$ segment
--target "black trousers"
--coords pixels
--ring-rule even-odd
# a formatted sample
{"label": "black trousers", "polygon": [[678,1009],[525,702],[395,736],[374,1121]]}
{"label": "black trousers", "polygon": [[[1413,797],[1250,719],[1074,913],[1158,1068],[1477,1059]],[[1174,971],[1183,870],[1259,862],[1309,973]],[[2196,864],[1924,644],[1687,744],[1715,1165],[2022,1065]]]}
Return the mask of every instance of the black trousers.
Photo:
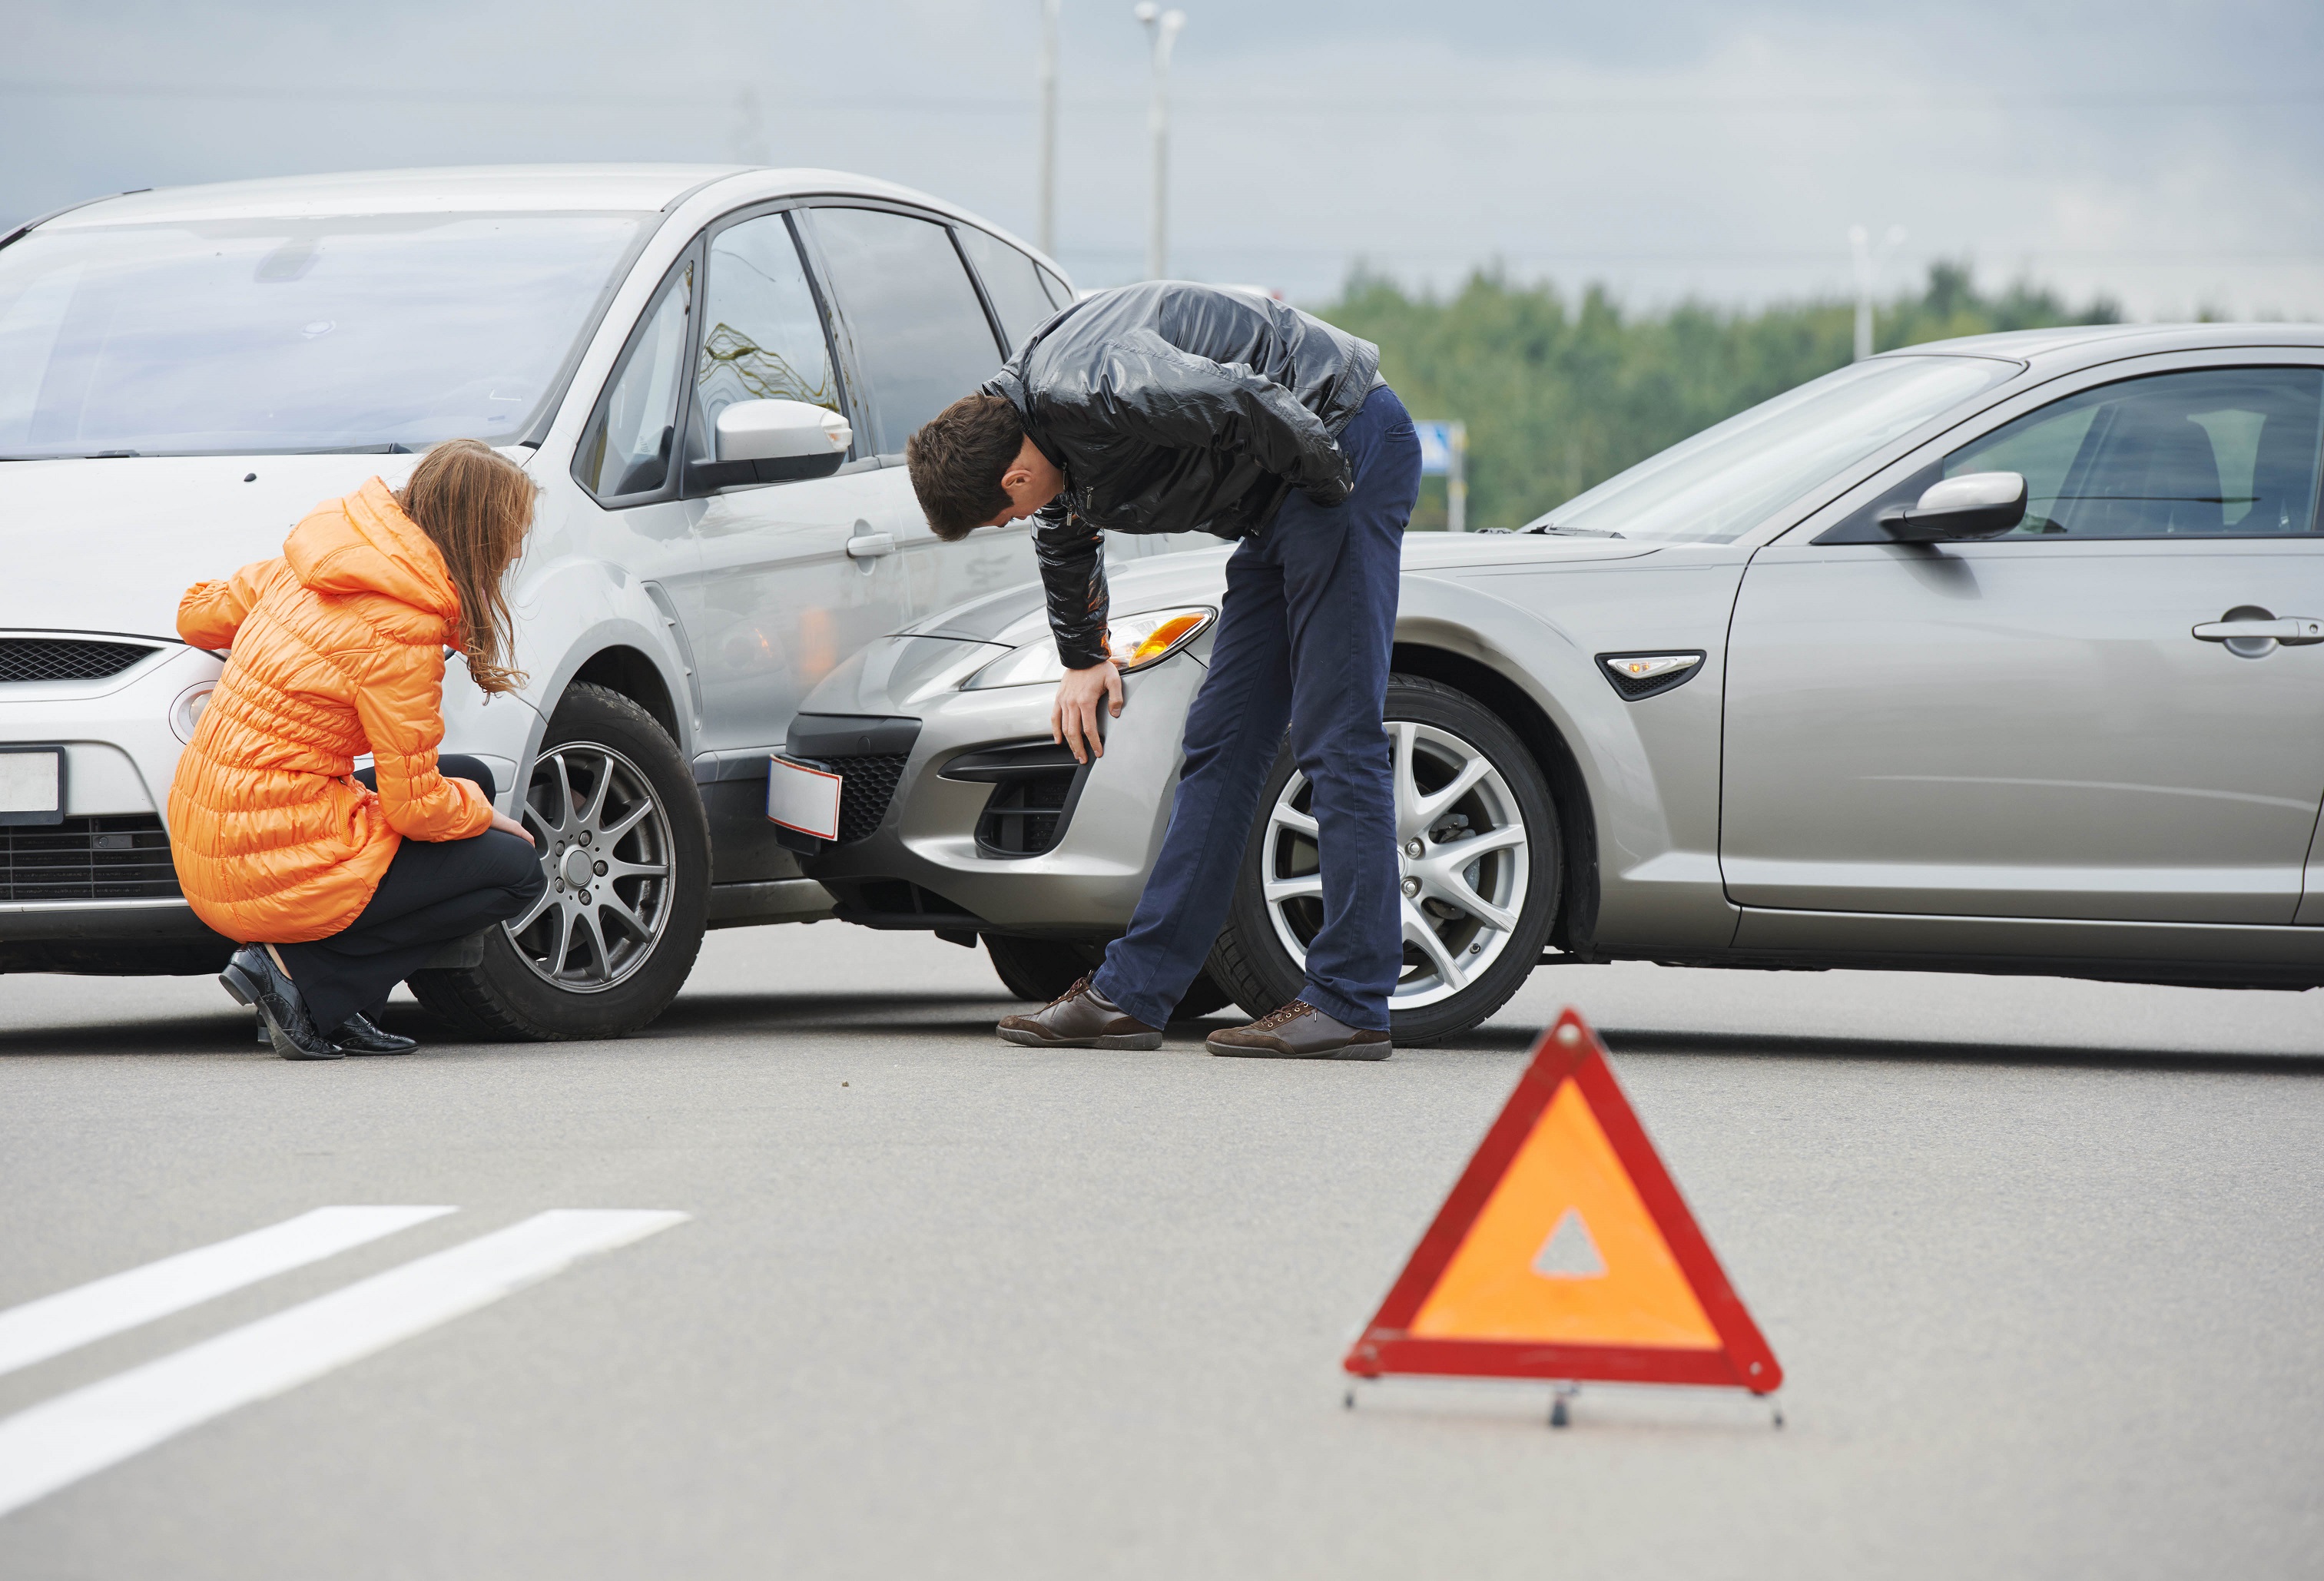
{"label": "black trousers", "polygon": [[[317,1028],[327,1034],[354,1015],[376,1013],[397,983],[416,970],[442,945],[484,927],[521,916],[538,900],[547,882],[536,848],[512,833],[492,829],[474,838],[443,841],[403,840],[365,909],[340,933],[320,941],[275,945]],[[438,761],[443,776],[474,780],[492,797],[497,791],[489,768],[474,758],[447,755]],[[355,777],[370,785],[369,769]]]}

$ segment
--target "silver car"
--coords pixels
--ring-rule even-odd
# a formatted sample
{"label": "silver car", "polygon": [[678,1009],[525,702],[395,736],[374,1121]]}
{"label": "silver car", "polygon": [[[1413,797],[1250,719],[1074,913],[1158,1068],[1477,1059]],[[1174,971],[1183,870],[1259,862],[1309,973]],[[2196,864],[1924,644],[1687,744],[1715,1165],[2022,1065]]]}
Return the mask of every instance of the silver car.
{"label": "silver car", "polygon": [[[1397,782],[1406,958],[1392,1011],[1400,1042],[1454,1034],[1492,1013],[1540,963],[1618,959],[1758,968],[1879,967],[2287,988],[2324,984],[2324,875],[2315,841],[2324,784],[2324,537],[2318,536],[2319,455],[2324,446],[2324,328],[2274,325],[2071,328],[1960,339],[1868,359],[1762,404],[1628,470],[1514,533],[1408,538],[1386,728]],[[806,699],[778,772],[838,775],[836,828],[784,835],[850,921],[986,943],[1005,981],[1028,996],[1057,991],[1126,924],[1167,821],[1183,714],[1203,676],[1226,550],[1130,566],[1113,581],[1113,644],[1130,674],[1104,758],[1084,768],[1049,742],[1047,716],[1058,662],[1032,587],[998,593],[922,620],[844,663]],[[1266,784],[1225,928],[1182,1013],[1237,1002],[1258,1013],[1296,995],[1320,899],[1309,792],[1286,754]]]}
{"label": "silver car", "polygon": [[200,924],[178,892],[162,813],[174,765],[223,664],[176,639],[173,613],[187,584],[275,554],[301,513],[378,475],[400,484],[426,445],[456,434],[488,437],[541,486],[537,526],[508,585],[526,688],[490,705],[456,664],[446,686],[447,748],[486,759],[508,811],[538,834],[551,888],[536,913],[451,954],[412,983],[431,1007],[475,1033],[547,1037],[617,1034],[651,1020],[684,983],[705,929],[819,918],[828,905],[766,821],[767,767],[803,694],[866,641],[1034,573],[1023,527],[944,545],[928,531],[899,463],[905,437],[1073,295],[1054,263],[956,206],[889,183],[826,170],[596,165],[420,170],[280,179],[119,195],[0,234],[0,971],[215,972],[232,946]]}

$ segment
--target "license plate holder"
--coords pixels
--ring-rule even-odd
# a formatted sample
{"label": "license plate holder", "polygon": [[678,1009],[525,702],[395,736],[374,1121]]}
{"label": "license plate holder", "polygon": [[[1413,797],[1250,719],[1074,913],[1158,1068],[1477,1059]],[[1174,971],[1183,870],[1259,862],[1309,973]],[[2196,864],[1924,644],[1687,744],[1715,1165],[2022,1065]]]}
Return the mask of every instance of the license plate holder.
{"label": "license plate holder", "polygon": [[825,842],[836,841],[844,779],[840,774],[808,764],[795,762],[780,755],[770,755],[766,816],[778,826]]}
{"label": "license plate holder", "polygon": [[66,798],[66,758],[61,747],[0,745],[0,826],[53,825],[62,823]]}

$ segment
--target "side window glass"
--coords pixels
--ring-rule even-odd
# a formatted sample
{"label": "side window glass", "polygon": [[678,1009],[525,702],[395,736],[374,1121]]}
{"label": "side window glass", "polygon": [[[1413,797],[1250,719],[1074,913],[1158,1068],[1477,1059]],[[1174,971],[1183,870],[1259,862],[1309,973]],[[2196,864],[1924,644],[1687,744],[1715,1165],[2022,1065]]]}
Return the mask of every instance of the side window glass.
{"label": "side window glass", "polygon": [[1073,290],[1058,277],[1044,268],[1037,271],[1056,308],[1060,310],[1072,305],[1076,299]]}
{"label": "side window glass", "polygon": [[2319,449],[2324,447],[2324,370],[2280,367],[2192,371],[2134,379],[2082,391],[2019,418],[1945,459],[1943,474],[2010,470],[2026,476],[2029,498],[2026,519],[2014,535],[2061,535],[2096,538],[2304,534],[2315,529]]}
{"label": "side window glass", "polygon": [[1026,254],[982,232],[964,225],[954,232],[971,260],[1007,336],[1011,354],[1022,346],[1034,330],[1056,312],[1035,264]]}
{"label": "side window glass", "polygon": [[706,458],[717,414],[736,401],[782,398],[842,411],[839,389],[820,312],[785,216],[775,213],[733,225],[717,234],[709,246],[705,288],[704,332],[696,367],[690,454]]}
{"label": "side window glass", "polygon": [[989,321],[945,226],[891,211],[824,207],[814,212],[816,231],[860,372],[880,413],[882,452],[900,452],[908,436],[944,407],[973,391],[997,371],[1001,360]]}
{"label": "side window glass", "polygon": [[612,381],[576,455],[575,476],[586,490],[604,502],[613,503],[660,492],[669,481],[687,341],[687,323],[693,285],[693,265],[690,261],[678,270],[650,308]]}

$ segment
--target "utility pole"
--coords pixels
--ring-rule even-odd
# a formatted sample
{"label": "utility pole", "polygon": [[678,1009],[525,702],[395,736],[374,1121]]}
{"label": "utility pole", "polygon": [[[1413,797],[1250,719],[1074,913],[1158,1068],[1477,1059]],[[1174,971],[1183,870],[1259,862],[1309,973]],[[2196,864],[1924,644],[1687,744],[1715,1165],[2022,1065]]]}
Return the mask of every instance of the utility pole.
{"label": "utility pole", "polygon": [[1850,226],[1848,235],[1853,255],[1857,289],[1854,330],[1854,360],[1862,361],[1872,355],[1874,334],[1874,295],[1877,268],[1890,252],[1905,239],[1907,234],[1903,226],[1892,225],[1884,235],[1878,250],[1872,248],[1866,226],[1859,225]]}
{"label": "utility pole", "polygon": [[1152,188],[1147,269],[1148,279],[1164,279],[1167,272],[1167,214],[1168,124],[1167,103],[1167,75],[1174,40],[1187,20],[1182,10],[1161,11],[1151,0],[1139,0],[1132,14],[1148,32],[1152,66],[1152,95],[1148,123],[1152,142]]}
{"label": "utility pole", "polygon": [[1043,27],[1038,83],[1040,102],[1038,243],[1043,253],[1056,257],[1055,215],[1057,116],[1058,24],[1061,0],[1042,0]]}

